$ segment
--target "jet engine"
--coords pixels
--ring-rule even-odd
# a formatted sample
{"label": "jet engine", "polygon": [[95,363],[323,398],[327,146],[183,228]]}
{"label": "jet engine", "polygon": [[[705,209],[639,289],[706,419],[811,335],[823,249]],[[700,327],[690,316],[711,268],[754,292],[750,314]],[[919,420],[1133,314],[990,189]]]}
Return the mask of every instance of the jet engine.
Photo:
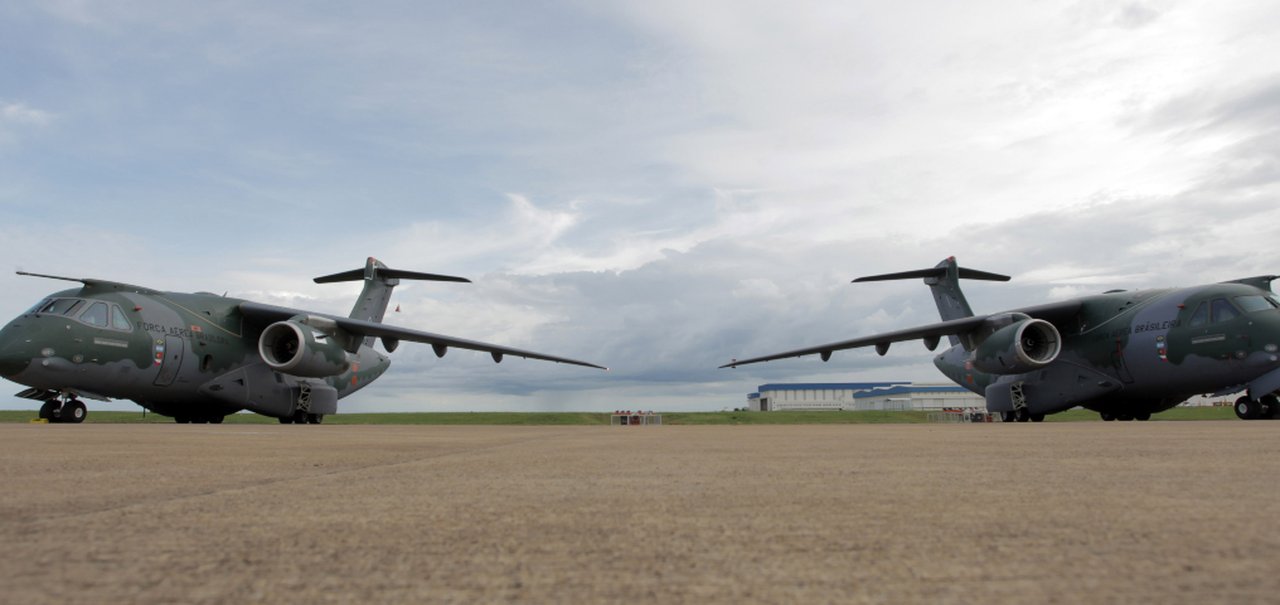
{"label": "jet engine", "polygon": [[1048,321],[1023,317],[995,330],[975,348],[971,360],[975,369],[992,374],[1020,374],[1043,367],[1055,360],[1061,350],[1061,337],[1057,329]]}
{"label": "jet engine", "polygon": [[347,370],[350,365],[348,354],[337,338],[298,321],[292,319],[271,324],[261,334],[258,345],[260,356],[268,366],[277,371],[295,376],[310,377],[325,377],[337,375]]}

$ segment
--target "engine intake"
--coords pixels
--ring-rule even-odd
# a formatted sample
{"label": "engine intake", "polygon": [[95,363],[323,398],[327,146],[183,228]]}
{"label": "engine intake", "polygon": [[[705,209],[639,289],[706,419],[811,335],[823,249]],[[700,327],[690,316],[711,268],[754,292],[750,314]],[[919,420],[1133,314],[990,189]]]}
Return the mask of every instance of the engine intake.
{"label": "engine intake", "polygon": [[312,327],[294,320],[287,320],[272,324],[263,331],[258,342],[259,353],[264,362],[274,370],[295,376],[312,377],[329,377],[345,372],[350,366],[348,354],[336,337],[316,332]]}
{"label": "engine intake", "polygon": [[1020,374],[1043,367],[1054,361],[1061,351],[1061,335],[1051,323],[1044,320],[1027,318],[1015,322],[994,331],[976,347],[971,359],[975,369],[992,374]]}

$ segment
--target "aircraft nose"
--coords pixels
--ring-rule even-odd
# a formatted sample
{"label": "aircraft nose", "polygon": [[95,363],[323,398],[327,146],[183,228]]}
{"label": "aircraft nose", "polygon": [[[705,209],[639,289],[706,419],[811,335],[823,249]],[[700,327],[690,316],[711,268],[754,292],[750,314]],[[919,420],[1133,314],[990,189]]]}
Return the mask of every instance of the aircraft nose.
{"label": "aircraft nose", "polygon": [[0,331],[0,376],[11,378],[15,376],[28,366],[31,357],[21,350],[21,343],[13,337],[12,329],[6,328]]}

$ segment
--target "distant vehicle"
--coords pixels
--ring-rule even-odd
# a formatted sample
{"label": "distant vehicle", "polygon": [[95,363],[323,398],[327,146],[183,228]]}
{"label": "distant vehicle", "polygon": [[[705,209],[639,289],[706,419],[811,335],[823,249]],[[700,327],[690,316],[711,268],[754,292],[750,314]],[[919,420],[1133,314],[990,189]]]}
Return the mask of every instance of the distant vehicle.
{"label": "distant vehicle", "polygon": [[511,356],[607,369],[593,363],[382,324],[392,291],[401,279],[470,282],[463,278],[391,269],[371,257],[364,268],[316,278],[317,283],[364,281],[364,288],[348,318],[255,303],[205,292],[176,293],[96,279],[79,279],[19,272],[23,275],[82,282],[82,287],[52,294],[0,330],[0,375],[29,387],[17,396],[42,401],[39,416],[55,422],[82,422],[88,411],[81,399],[129,399],[154,412],[172,417],[179,423],[220,423],[226,415],[245,410],[277,418],[283,423],[320,423],[325,415],[336,413],[338,400],[370,384],[389,368],[390,359],[372,347],[378,338],[387,352],[393,352],[401,340],[430,344],[441,358],[450,347],[489,352],[495,362]]}
{"label": "distant vehicle", "polygon": [[922,278],[931,290],[943,322],[731,362],[721,368],[816,354],[826,362],[836,350],[872,346],[883,356],[893,342],[920,339],[931,352],[947,336],[952,346],[934,358],[934,365],[956,384],[985,397],[987,410],[1007,421],[1042,421],[1045,416],[1079,406],[1098,412],[1104,420],[1144,420],[1197,394],[1222,395],[1246,391],[1235,403],[1235,413],[1242,419],[1274,418],[1280,415],[1276,393],[1280,386],[1280,300],[1269,288],[1278,275],[1266,275],[1186,288],[1131,291],[1115,290],[1096,295],[975,317],[960,288],[959,279],[1009,281],[1007,276],[959,267],[952,256],[931,269],[862,277],[857,282]]}

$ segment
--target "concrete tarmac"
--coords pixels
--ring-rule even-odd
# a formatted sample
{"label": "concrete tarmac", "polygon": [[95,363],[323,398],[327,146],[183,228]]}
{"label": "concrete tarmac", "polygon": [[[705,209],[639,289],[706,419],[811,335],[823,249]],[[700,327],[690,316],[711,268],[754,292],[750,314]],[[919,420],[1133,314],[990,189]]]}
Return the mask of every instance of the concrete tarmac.
{"label": "concrete tarmac", "polygon": [[205,425],[0,425],[0,603],[633,603],[1133,603],[1280,602],[1280,531],[1275,510],[1280,498],[1280,421],[933,425],[566,427]]}

